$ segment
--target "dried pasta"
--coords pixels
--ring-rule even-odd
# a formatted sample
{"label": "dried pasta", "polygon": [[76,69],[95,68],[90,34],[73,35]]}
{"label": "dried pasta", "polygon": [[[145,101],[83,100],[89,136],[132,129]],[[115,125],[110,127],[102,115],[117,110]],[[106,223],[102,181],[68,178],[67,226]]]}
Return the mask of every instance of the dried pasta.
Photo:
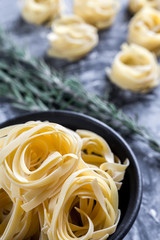
{"label": "dried pasta", "polygon": [[129,165],[129,161],[127,158],[122,165],[119,158],[113,154],[109,146],[105,140],[103,138],[96,134],[92,132],[85,130],[77,130],[76,132],[79,134],[82,140],[82,149],[81,154],[83,161],[88,164],[90,168],[94,168],[96,167],[108,173],[112,177],[116,184],[118,189],[121,187],[121,181],[123,180],[125,171],[126,169]]}
{"label": "dried pasta", "polygon": [[98,43],[98,36],[96,28],[90,25],[85,23],[80,17],[73,15],[64,16],[59,19],[55,20],[53,24],[53,32],[48,35],[48,38],[50,42],[51,47],[48,51],[48,54],[53,57],[62,58],[67,59],[73,61],[81,58],[91,51]]}
{"label": "dried pasta", "polygon": [[21,0],[22,2],[22,17],[28,22],[36,24],[41,24],[52,19],[52,20],[60,14],[60,0]]}
{"label": "dried pasta", "polygon": [[[23,203],[22,208],[27,212],[38,206],[41,203],[47,198],[55,194],[59,189],[65,180],[77,166],[79,161],[78,155],[80,152],[79,136],[76,134],[60,126],[47,123],[34,122],[32,123],[27,123],[25,126],[21,125],[14,128],[8,135],[1,151],[0,152],[0,162],[4,161],[5,168],[4,172],[6,175],[19,190],[12,191],[12,198],[20,195],[19,191],[23,189]],[[13,155],[11,154],[15,151],[17,152]],[[3,188],[6,190],[7,186]]]}
{"label": "dried pasta", "polygon": [[128,39],[129,43],[135,43],[144,47],[158,55],[160,54],[160,13],[159,11],[152,8],[148,8],[146,7],[137,13],[132,19],[129,25],[129,32]]}
{"label": "dried pasta", "polygon": [[98,135],[92,132],[85,130],[77,130],[76,132],[55,123],[36,121],[32,121],[24,124],[20,124],[5,128],[0,130],[0,240],[21,240],[25,239],[56,240],[72,239],[97,240],[105,239],[115,231],[120,217],[120,211],[118,208],[118,191],[124,176],[125,171],[129,164],[128,159],[122,164],[118,158],[114,155],[106,141]]}
{"label": "dried pasta", "polygon": [[129,3],[129,9],[134,13],[135,13],[141,9],[141,8],[146,7],[151,7],[156,9],[160,9],[160,1],[158,0],[130,0]]}
{"label": "dried pasta", "polygon": [[103,0],[74,0],[74,13],[79,16],[83,18],[86,22],[95,26],[99,29],[103,29],[108,27],[112,25],[114,21],[119,8],[119,4],[117,0],[107,0],[109,1]]}
{"label": "dried pasta", "polygon": [[118,195],[116,186],[112,178],[108,174],[103,172],[103,177],[99,174],[94,173],[88,169],[82,169],[84,170],[79,170],[71,175],[66,181],[63,186],[60,193],[57,203],[51,200],[43,205],[47,208],[45,210],[50,216],[50,220],[45,224],[48,225],[47,233],[50,240],[55,239],[55,240],[62,239],[83,239],[94,239],[92,240],[101,239],[105,239],[111,234],[115,231],[119,217],[118,202]]}
{"label": "dried pasta", "polygon": [[153,88],[159,84],[160,69],[156,58],[153,54],[146,49],[142,47],[135,44],[131,44],[131,45],[124,44],[123,46],[122,44],[122,50],[117,54],[115,58],[111,69],[107,70],[108,75],[112,82],[119,86],[119,87],[137,92],[146,92]]}

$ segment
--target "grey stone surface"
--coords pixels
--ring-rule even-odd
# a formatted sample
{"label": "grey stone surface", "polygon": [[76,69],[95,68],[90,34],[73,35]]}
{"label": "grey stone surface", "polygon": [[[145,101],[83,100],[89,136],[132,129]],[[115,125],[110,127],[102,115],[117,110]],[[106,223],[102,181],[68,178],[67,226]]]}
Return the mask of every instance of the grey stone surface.
{"label": "grey stone surface", "polygon": [[[73,73],[78,76],[87,89],[94,91],[103,96],[108,88],[110,92],[110,98],[117,106],[122,107],[125,112],[132,116],[137,115],[139,116],[139,123],[148,128],[160,139],[160,87],[159,87],[147,94],[143,95],[131,93],[127,91],[123,91],[111,84],[108,79],[106,79],[104,70],[106,66],[110,66],[114,57],[119,50],[122,43],[126,41],[128,25],[131,16],[127,10],[128,0],[120,0],[122,7],[118,15],[114,24],[110,29],[102,31],[99,34],[100,41],[98,46],[87,56],[83,59],[74,63],[70,63],[66,61],[53,59],[46,57],[46,51],[49,46],[45,37],[50,30],[45,27],[35,26],[24,22],[20,15],[20,11],[17,5],[17,1],[9,0],[0,0],[0,26],[4,26],[10,33],[17,43],[23,47],[28,48],[33,56],[42,57],[53,67],[64,71],[68,74]],[[146,144],[144,144],[135,137],[134,139],[128,139],[129,144],[137,156],[143,176],[144,191],[142,205],[137,220],[128,234],[125,238],[125,240],[145,240],[160,239],[160,166],[160,155],[151,150]],[[7,100],[0,98],[0,122],[21,114],[24,112],[12,108],[10,104]]]}

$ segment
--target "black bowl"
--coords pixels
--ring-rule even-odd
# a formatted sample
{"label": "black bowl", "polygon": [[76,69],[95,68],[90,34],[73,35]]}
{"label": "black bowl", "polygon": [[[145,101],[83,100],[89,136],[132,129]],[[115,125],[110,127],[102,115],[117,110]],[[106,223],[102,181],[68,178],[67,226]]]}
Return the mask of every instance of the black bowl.
{"label": "black bowl", "polygon": [[130,163],[129,167],[127,169],[121,190],[119,192],[119,207],[121,211],[121,217],[117,229],[114,234],[112,234],[107,240],[122,240],[126,234],[127,234],[134,222],[138,213],[140,207],[142,196],[142,182],[140,170],[135,156],[130,148],[126,142],[113,130],[105,124],[91,117],[82,114],[66,111],[52,111],[54,112],[48,111],[50,112],[41,112],[33,113],[12,119],[4,123],[0,124],[0,128],[15,124],[22,123],[32,120],[37,120],[55,122],[74,130],[79,129],[84,129],[92,131],[98,134],[104,138],[108,143],[114,154],[115,154],[120,158],[122,162],[127,158],[129,159]]}

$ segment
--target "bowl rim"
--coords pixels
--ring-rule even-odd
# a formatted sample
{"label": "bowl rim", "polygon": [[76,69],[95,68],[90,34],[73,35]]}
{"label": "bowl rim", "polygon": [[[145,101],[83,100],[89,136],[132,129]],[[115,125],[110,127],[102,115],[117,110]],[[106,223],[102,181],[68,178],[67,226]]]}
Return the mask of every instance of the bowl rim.
{"label": "bowl rim", "polygon": [[[25,118],[29,118],[31,119],[26,121],[31,121],[32,119],[38,115],[45,115],[47,121],[47,116],[50,115],[62,115],[64,114],[72,117],[76,117],[84,119],[90,122],[94,122],[94,124],[99,125],[104,128],[111,133],[115,137],[117,141],[120,141],[131,157],[132,159],[132,164],[134,165],[136,172],[137,176],[137,180],[138,190],[136,194],[136,201],[132,210],[133,210],[130,216],[130,217],[125,225],[123,225],[122,227],[120,222],[119,227],[121,226],[121,230],[123,231],[118,232],[119,234],[115,236],[114,240],[122,240],[127,234],[135,221],[139,211],[142,200],[143,188],[142,177],[139,165],[136,157],[131,148],[128,144],[119,133],[118,133],[113,129],[105,123],[95,118],[85,114],[77,112],[65,110],[54,110],[52,111],[39,111],[28,113],[22,114],[19,116],[14,117],[0,123],[0,129],[7,126],[12,125],[14,125],[14,122],[24,122]],[[112,235],[109,236],[108,240],[112,239]],[[118,226],[117,229],[113,234],[118,230]],[[45,121],[43,120],[39,119],[41,120],[39,121]]]}

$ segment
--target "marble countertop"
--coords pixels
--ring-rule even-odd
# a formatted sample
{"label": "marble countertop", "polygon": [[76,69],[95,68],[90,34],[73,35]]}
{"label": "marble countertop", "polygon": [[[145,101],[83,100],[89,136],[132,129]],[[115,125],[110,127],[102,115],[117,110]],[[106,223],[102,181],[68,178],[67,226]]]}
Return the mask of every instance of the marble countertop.
{"label": "marble countertop", "polygon": [[[70,63],[66,61],[62,60],[51,59],[46,56],[46,51],[48,47],[48,43],[46,39],[46,35],[50,30],[43,26],[35,26],[24,22],[20,15],[20,11],[17,5],[17,1],[9,0],[0,0],[0,8],[1,12],[0,17],[0,26],[4,26],[16,42],[18,44],[30,50],[31,54],[36,57],[42,57],[54,68],[62,70],[68,74],[74,74],[79,76],[80,80],[88,90],[93,91],[103,96],[108,90],[110,93],[110,99],[118,106],[122,108],[125,112],[131,116],[138,115],[140,124],[146,127],[156,135],[160,139],[160,87],[158,87],[149,93],[144,95],[132,93],[130,92],[121,90],[111,84],[105,75],[105,67],[110,66],[116,54],[119,50],[122,43],[127,40],[128,24],[131,16],[127,9],[128,7],[128,0],[121,0],[121,4],[122,6],[114,24],[110,29],[102,31],[99,34],[100,41],[98,46],[86,57],[79,61],[74,63]],[[143,143],[135,137],[132,139],[127,139],[137,158],[143,175],[143,198],[141,208],[138,217],[129,233],[125,238],[125,240],[145,240],[160,239],[160,171],[160,154],[153,151],[144,143]],[[5,99],[0,98],[0,123],[15,116],[18,116],[24,112],[11,107],[10,103]]]}

